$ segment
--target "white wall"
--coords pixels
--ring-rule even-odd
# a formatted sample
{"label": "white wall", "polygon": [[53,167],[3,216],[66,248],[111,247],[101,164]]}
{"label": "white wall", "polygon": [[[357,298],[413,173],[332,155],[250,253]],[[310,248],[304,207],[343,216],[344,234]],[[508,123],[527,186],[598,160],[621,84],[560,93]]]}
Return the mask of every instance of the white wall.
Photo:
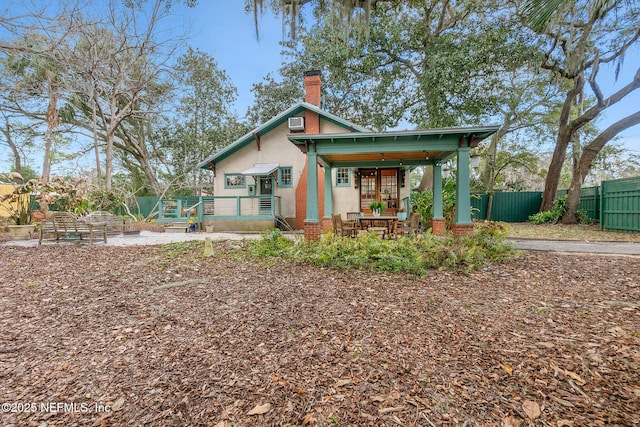
{"label": "white wall", "polygon": [[[289,218],[296,216],[295,207],[295,192],[306,161],[306,155],[301,152],[299,148],[288,140],[286,135],[290,133],[286,121],[268,133],[261,136],[259,152],[255,142],[251,142],[232,155],[216,164],[216,176],[214,180],[214,196],[248,196],[248,188],[230,189],[225,189],[225,174],[233,174],[240,173],[258,163],[277,163],[282,167],[292,167],[292,175],[293,185],[289,188],[280,188],[276,185],[274,195],[281,197],[282,216]],[[357,211],[358,203],[358,192],[351,185],[351,191],[347,188],[341,188],[334,195],[340,194],[342,199],[352,204]],[[320,125],[321,133],[343,133],[347,131],[342,127],[322,119]],[[246,177],[247,186],[254,183],[252,177]],[[336,205],[334,198],[334,210]]]}

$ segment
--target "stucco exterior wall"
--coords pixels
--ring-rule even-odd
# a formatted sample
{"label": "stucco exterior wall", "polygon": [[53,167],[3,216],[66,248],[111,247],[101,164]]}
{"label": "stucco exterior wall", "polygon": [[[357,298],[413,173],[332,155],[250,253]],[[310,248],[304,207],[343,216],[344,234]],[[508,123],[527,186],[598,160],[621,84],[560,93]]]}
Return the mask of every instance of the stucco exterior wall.
{"label": "stucco exterior wall", "polygon": [[[358,185],[357,179],[352,172],[349,186],[335,186],[336,180],[336,168],[331,170],[333,187],[332,186],[333,206],[333,213],[341,213],[345,217],[346,212],[360,212],[360,189],[355,187]],[[404,207],[402,200],[408,197],[410,193],[408,172],[402,171],[402,170],[397,173],[406,173],[405,187],[399,186],[399,206]]]}
{"label": "stucco exterior wall", "polygon": [[[296,214],[295,192],[303,172],[307,156],[301,152],[299,148],[288,140],[286,135],[290,133],[286,121],[260,138],[260,150],[255,142],[250,143],[216,164],[216,175],[214,179],[214,196],[248,196],[248,185],[254,184],[252,177],[246,177],[247,187],[235,189],[225,188],[225,174],[238,174],[258,163],[277,163],[282,167],[292,167],[292,187],[281,188],[276,185],[274,189],[274,195],[281,197],[282,216],[286,218],[294,218]],[[320,125],[321,133],[343,133],[347,130],[342,127],[321,118]],[[358,194],[351,186],[351,193],[343,189],[339,194],[348,193],[343,199],[357,198]],[[333,180],[335,186],[335,176]]]}

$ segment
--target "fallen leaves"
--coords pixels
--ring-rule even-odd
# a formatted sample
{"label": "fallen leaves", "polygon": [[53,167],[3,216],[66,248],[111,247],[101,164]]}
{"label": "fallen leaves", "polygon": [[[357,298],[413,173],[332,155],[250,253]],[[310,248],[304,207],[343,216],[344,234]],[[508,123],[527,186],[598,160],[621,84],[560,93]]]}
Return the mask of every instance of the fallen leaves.
{"label": "fallen leaves", "polygon": [[265,414],[271,410],[272,409],[272,405],[270,403],[266,403],[261,405],[257,405],[246,414],[249,415],[261,415]]}
{"label": "fallen leaves", "polygon": [[541,412],[539,404],[533,401],[532,401],[527,400],[522,403],[522,409],[529,419],[534,420],[540,416]]}
{"label": "fallen leaves", "polygon": [[201,257],[202,245],[133,248],[81,247],[2,248],[0,263],[0,395],[9,400],[38,402],[44,399],[90,402],[111,406],[112,411],[102,414],[0,414],[2,425],[96,426],[117,425],[203,425],[222,427],[233,425],[391,425],[418,426],[462,425],[470,419],[481,425],[521,426],[528,424],[568,427],[593,424],[640,424],[640,389],[637,385],[639,313],[640,288],[628,285],[640,267],[639,259],[528,254],[513,264],[491,266],[464,276],[447,271],[421,278],[312,268],[287,264],[263,266],[242,259],[242,243],[214,243],[215,257]]}
{"label": "fallen leaves", "polygon": [[502,365],[503,370],[510,376],[512,376],[513,372],[513,368],[510,365],[506,364],[504,365]]}

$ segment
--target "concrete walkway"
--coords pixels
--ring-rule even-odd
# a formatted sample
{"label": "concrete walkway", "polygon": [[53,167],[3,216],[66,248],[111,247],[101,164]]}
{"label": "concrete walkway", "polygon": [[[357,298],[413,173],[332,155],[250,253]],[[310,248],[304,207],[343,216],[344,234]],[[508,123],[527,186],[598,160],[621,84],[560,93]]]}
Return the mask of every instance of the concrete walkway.
{"label": "concrete walkway", "polygon": [[[518,249],[526,250],[583,253],[633,255],[640,255],[640,242],[595,242],[552,240],[507,239],[515,244]],[[260,237],[260,233],[224,233],[220,232],[208,233],[204,232],[188,233],[162,233],[146,231],[141,231],[139,235],[117,235],[108,238],[106,246],[126,246],[155,245],[197,240],[205,240],[208,236],[213,240],[234,240],[255,239]],[[2,246],[24,246],[29,247],[38,246],[38,240],[30,240],[5,242]],[[77,244],[77,241],[56,243],[52,241],[44,241],[43,246],[71,244]],[[97,246],[103,243],[96,243]]]}
{"label": "concrete walkway", "polygon": [[636,255],[640,255],[640,243],[636,242],[597,242],[575,241],[553,240],[508,239],[515,243],[518,248],[524,250],[545,251],[568,252],[607,254]]}
{"label": "concrete walkway", "polygon": [[[197,240],[205,240],[207,236],[214,240],[232,240],[255,239],[261,236],[257,233],[224,233],[220,232],[208,233],[204,232],[184,233],[158,232],[142,231],[138,234],[108,236],[106,246],[128,246],[157,245]],[[2,246],[20,246],[27,247],[38,246],[38,239],[30,239],[32,240],[13,241],[5,242]],[[79,240],[57,242],[50,240],[43,240],[42,246],[73,244],[78,244]],[[94,245],[104,245],[101,241]]]}

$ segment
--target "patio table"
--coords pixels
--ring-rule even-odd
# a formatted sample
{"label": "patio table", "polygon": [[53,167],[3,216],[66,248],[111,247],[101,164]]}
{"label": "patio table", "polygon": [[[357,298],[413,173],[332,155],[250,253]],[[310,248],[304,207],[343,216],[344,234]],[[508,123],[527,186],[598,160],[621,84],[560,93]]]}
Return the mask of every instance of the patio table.
{"label": "patio table", "polygon": [[391,235],[395,224],[398,220],[396,215],[392,216],[368,216],[360,217],[358,221],[359,223],[359,228],[364,229],[368,229],[374,227],[386,227],[387,231],[387,236]]}

